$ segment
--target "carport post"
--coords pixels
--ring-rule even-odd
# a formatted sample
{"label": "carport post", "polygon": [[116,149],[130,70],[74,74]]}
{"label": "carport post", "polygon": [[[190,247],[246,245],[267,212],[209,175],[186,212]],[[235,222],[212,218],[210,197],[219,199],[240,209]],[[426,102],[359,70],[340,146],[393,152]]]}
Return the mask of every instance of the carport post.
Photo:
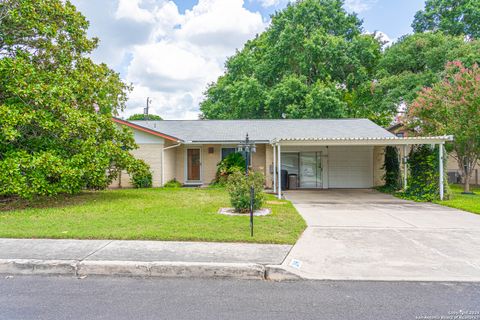
{"label": "carport post", "polygon": [[272,145],[273,149],[273,172],[272,170],[273,176],[273,192],[276,193],[276,170],[277,172],[276,163],[276,145],[274,144]]}
{"label": "carport post", "polygon": [[404,145],[403,148],[403,159],[402,159],[404,166],[404,180],[403,185],[405,191],[407,188],[407,178],[408,172],[407,155],[407,145]]}
{"label": "carport post", "polygon": [[443,200],[444,198],[444,166],[443,162],[444,158],[443,145],[441,142],[439,145],[439,186],[440,196],[440,200]]}
{"label": "carport post", "polygon": [[282,184],[281,183],[281,147],[279,142],[277,146],[278,150],[278,183],[277,185],[278,199],[281,199]]}

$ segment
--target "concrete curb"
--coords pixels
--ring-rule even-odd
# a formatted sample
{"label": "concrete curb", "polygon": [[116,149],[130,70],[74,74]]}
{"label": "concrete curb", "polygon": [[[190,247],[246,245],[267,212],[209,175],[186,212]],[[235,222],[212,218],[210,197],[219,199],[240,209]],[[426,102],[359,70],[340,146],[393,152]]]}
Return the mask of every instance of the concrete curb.
{"label": "concrete curb", "polygon": [[31,275],[38,274],[84,276],[93,275],[116,276],[124,276],[186,278],[227,278],[263,280],[268,279],[267,274],[273,279],[278,272],[273,270],[272,266],[268,266],[272,271],[268,272],[266,267],[260,264],[250,263],[225,263],[171,262],[152,262],[130,261],[88,261],[66,260],[45,260],[23,259],[0,259],[0,274],[12,274]]}
{"label": "concrete curb", "polygon": [[287,270],[283,267],[280,265],[266,265],[265,268],[265,278],[266,280],[277,281],[296,281],[304,279],[302,277],[291,272]]}

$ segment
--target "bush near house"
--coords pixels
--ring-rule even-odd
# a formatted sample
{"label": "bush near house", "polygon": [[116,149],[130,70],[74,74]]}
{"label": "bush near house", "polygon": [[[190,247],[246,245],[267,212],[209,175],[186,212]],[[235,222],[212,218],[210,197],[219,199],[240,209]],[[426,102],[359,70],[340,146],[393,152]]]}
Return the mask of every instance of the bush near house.
{"label": "bush near house", "polygon": [[178,188],[182,187],[182,184],[174,178],[170,180],[166,183],[165,182],[164,188]]}
{"label": "bush near house", "polygon": [[396,147],[391,146],[387,146],[385,150],[385,158],[383,167],[381,168],[385,170],[384,178],[385,182],[384,187],[381,187],[382,191],[387,192],[391,192],[399,190],[401,187],[401,181],[400,164],[398,150]]}
{"label": "bush near house", "polygon": [[217,164],[217,170],[215,178],[212,184],[224,186],[227,182],[228,178],[231,174],[235,172],[244,170],[245,166],[245,158],[240,153],[236,152],[230,154]]}
{"label": "bush near house", "polygon": [[248,212],[250,209],[250,197],[251,199],[250,188],[253,186],[255,192],[253,206],[254,211],[262,207],[264,200],[264,176],[259,172],[250,171],[249,175],[247,176],[243,173],[239,171],[235,171],[229,176],[227,184],[227,190],[229,193],[232,206],[239,212]]}
{"label": "bush near house", "polygon": [[131,165],[130,169],[129,167],[131,177],[131,181],[132,185],[136,188],[148,188],[152,187],[152,174],[149,165],[142,160],[138,160]]}
{"label": "bush near house", "polygon": [[[418,145],[411,148],[409,156],[408,163],[410,171],[407,188],[405,192],[401,194],[402,197],[417,201],[433,201],[439,199],[439,167],[438,146],[433,148],[429,145]],[[445,186],[444,199],[449,199],[449,190],[448,185],[445,181]]]}

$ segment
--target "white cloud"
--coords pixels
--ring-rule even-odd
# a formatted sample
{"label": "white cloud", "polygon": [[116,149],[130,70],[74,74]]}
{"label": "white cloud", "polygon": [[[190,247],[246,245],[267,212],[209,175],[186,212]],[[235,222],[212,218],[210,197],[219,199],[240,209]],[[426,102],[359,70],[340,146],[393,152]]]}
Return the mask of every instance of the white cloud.
{"label": "white cloud", "polygon": [[347,10],[352,11],[357,13],[361,13],[369,10],[378,0],[346,0],[345,2],[345,6]]}
{"label": "white cloud", "polygon": [[287,1],[284,0],[260,0],[261,5],[266,8],[271,7],[277,7]]}
{"label": "white cloud", "polygon": [[118,7],[114,17],[117,19],[123,19],[121,18],[131,19],[137,22],[153,22],[153,17],[152,13],[145,9],[140,7],[141,0],[119,0]]}
{"label": "white cloud", "polygon": [[135,113],[142,112],[147,96],[152,98],[151,111],[167,119],[198,118],[198,107],[207,84],[213,81],[223,73],[225,60],[243,46],[245,42],[264,30],[266,25],[260,13],[252,12],[244,8],[244,0],[201,0],[191,9],[181,13],[173,0],[102,0],[102,5],[90,0],[72,0],[91,22],[91,34],[99,36],[101,41],[99,49],[94,52],[94,60],[105,62],[121,73],[126,82],[133,84],[134,89],[130,96],[125,116]]}

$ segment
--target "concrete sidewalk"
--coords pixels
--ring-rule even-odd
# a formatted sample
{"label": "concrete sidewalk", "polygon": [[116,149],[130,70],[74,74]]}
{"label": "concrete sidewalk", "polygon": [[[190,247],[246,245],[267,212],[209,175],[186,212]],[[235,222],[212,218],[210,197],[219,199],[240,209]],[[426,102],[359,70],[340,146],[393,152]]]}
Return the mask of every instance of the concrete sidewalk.
{"label": "concrete sidewalk", "polygon": [[279,266],[284,260],[292,246],[286,245],[229,243],[142,241],[102,240],[65,240],[43,239],[0,239],[0,273],[12,273],[33,274],[38,273],[88,275],[116,275],[161,276],[221,277],[252,278],[265,278],[268,272],[274,278]]}

